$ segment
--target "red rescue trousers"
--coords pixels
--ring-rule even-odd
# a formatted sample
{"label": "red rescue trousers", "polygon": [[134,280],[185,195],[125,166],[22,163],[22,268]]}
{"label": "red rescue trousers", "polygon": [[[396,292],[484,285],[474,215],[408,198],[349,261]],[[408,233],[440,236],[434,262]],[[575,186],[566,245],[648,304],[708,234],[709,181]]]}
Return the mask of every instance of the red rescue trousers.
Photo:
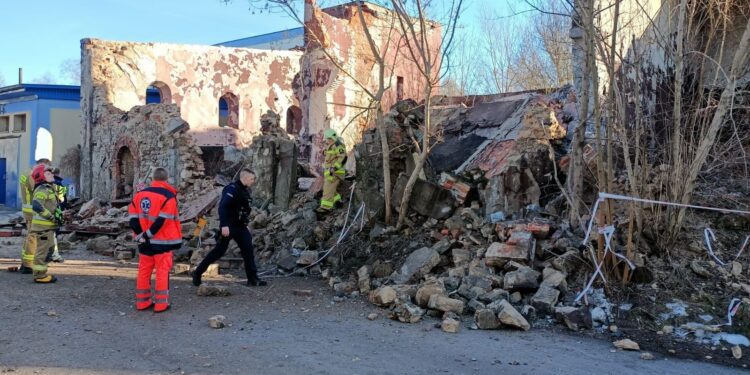
{"label": "red rescue trousers", "polygon": [[169,273],[173,264],[173,256],[171,251],[151,256],[139,253],[139,262],[137,279],[136,284],[136,308],[139,310],[145,310],[152,306],[151,280],[151,276],[155,269],[156,277],[153,298],[154,311],[157,312],[165,311],[169,306]]}

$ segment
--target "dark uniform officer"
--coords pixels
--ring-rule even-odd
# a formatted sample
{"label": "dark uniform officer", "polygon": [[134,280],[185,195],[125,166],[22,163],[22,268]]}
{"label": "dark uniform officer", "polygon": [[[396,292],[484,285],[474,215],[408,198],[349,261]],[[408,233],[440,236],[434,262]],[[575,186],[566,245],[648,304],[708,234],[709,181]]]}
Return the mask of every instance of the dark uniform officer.
{"label": "dark uniform officer", "polygon": [[216,246],[200,263],[193,272],[192,277],[193,284],[198,287],[201,283],[201,278],[208,266],[218,260],[226,253],[231,239],[235,241],[239,247],[244,263],[248,286],[264,286],[266,282],[258,279],[252,243],[252,237],[247,227],[249,222],[250,206],[250,188],[255,182],[255,173],[248,169],[242,169],[238,180],[227,185],[223,190],[218,210],[219,210],[221,233]]}

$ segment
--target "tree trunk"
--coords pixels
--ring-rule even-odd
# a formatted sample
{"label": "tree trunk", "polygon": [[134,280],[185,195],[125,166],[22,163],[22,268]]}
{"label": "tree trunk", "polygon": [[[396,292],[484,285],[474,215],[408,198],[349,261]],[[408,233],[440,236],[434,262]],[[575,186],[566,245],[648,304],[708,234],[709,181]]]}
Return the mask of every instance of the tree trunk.
{"label": "tree trunk", "polygon": [[376,110],[376,122],[381,143],[382,166],[383,170],[383,177],[385,204],[385,223],[389,226],[392,222],[392,217],[391,196],[392,191],[391,186],[390,161],[390,151],[388,142],[386,125],[384,120],[382,106]]}
{"label": "tree trunk", "polygon": [[415,164],[415,168],[412,172],[409,179],[406,184],[403,193],[399,208],[399,214],[396,228],[401,228],[408,211],[408,205],[411,199],[413,188],[423,169],[425,162],[430,151],[431,118],[430,114],[431,104],[431,87],[427,87],[424,108],[425,114],[423,138],[421,150],[420,154]]}
{"label": "tree trunk", "polygon": [[570,198],[572,202],[569,212],[569,220],[572,227],[577,227],[581,225],[580,220],[580,210],[582,206],[581,198],[583,186],[583,172],[584,168],[583,151],[585,140],[585,131],[587,126],[589,111],[590,83],[590,76],[595,67],[590,65],[590,58],[592,38],[588,31],[588,18],[593,17],[593,13],[588,10],[593,8],[592,0],[587,0],[584,5],[582,1],[576,2],[577,10],[578,26],[584,28],[585,54],[585,67],[582,73],[581,92],[579,99],[579,123],[574,132],[571,148],[571,161],[569,166],[567,186]]}

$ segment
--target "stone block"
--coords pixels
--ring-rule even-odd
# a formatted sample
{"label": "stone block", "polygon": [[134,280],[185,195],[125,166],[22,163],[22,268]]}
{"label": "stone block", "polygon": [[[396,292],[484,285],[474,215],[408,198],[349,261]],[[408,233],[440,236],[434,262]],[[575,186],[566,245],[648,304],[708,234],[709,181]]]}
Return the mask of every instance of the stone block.
{"label": "stone block", "polygon": [[552,314],[554,310],[554,307],[558,300],[560,293],[560,291],[549,286],[541,286],[531,300],[531,304],[538,312],[546,314]]}
{"label": "stone block", "polygon": [[484,303],[491,303],[502,299],[509,300],[509,292],[503,289],[495,289],[485,293],[478,296],[478,300]]}
{"label": "stone block", "polygon": [[222,315],[217,315],[210,318],[209,319],[209,325],[211,328],[218,329],[224,328],[226,324],[226,317]]}
{"label": "stone block", "polygon": [[396,300],[397,294],[393,288],[389,286],[385,286],[377,289],[371,292],[369,296],[369,301],[374,304],[380,306],[388,306],[392,304]]}
{"label": "stone block", "polygon": [[495,312],[489,309],[479,309],[474,313],[474,318],[478,328],[484,330],[491,330],[496,329],[500,327],[500,322]]}
{"label": "stone block", "polygon": [[425,312],[424,310],[419,307],[408,302],[401,302],[396,305],[391,312],[391,318],[399,321],[405,323],[416,323],[420,321]]}
{"label": "stone block", "polygon": [[205,272],[203,274],[204,277],[214,277],[219,276],[220,272],[219,265],[217,264],[213,264],[209,265]]}
{"label": "stone block", "polygon": [[500,311],[498,314],[498,318],[501,324],[512,327],[517,328],[524,330],[530,330],[530,325],[524,317],[507,301],[501,299],[500,304]]}
{"label": "stone block", "polygon": [[451,318],[446,318],[441,324],[441,328],[444,332],[451,333],[458,333],[458,332],[460,328],[460,323],[458,320]]}
{"label": "stone block", "polygon": [[465,265],[463,264],[468,264],[471,259],[471,255],[472,255],[470,251],[465,249],[453,249],[452,252],[452,256],[453,264],[456,266]]}
{"label": "stone block", "polygon": [[307,250],[308,251],[303,251],[301,252],[299,257],[296,262],[297,265],[306,266],[313,264],[318,261],[318,253],[317,251],[313,251]]}
{"label": "stone block", "polygon": [[445,294],[445,289],[442,283],[436,282],[431,283],[426,283],[421,287],[417,291],[415,298],[416,304],[422,307],[427,307],[427,306],[432,295],[441,294]]}
{"label": "stone block", "polygon": [[488,266],[499,267],[503,267],[510,261],[519,261],[524,262],[529,260],[529,249],[528,247],[506,243],[498,243],[496,242],[491,244],[485,253],[485,264]]}
{"label": "stone block", "polygon": [[[421,215],[431,217],[437,219],[444,219],[450,216],[454,209],[455,199],[450,191],[430,182],[424,180],[418,179],[413,188],[411,197],[409,207]],[[401,174],[398,178],[394,187],[391,204],[395,207],[399,207],[408,178],[405,174]]]}
{"label": "stone block", "polygon": [[209,285],[205,284],[201,284],[197,291],[197,296],[227,296],[231,295],[231,294],[228,288],[221,286]]}
{"label": "stone block", "polygon": [[476,299],[472,299],[467,303],[466,308],[470,313],[481,309],[485,309],[486,305],[478,300]]}
{"label": "stone block", "polygon": [[593,327],[593,323],[590,312],[587,308],[579,308],[568,306],[555,307],[555,318],[561,323],[565,324],[570,329],[576,331],[580,329],[589,329]]}
{"label": "stone block", "polygon": [[416,280],[429,273],[433,268],[439,264],[440,260],[440,255],[435,251],[427,247],[423,247],[411,253],[400,268],[399,271],[392,276],[392,280],[398,284],[405,284],[412,280]]}
{"label": "stone block", "polygon": [[538,272],[528,267],[520,267],[518,270],[506,273],[504,280],[504,288],[511,291],[520,290],[536,289],[539,285],[538,280],[539,276],[540,276]]}
{"label": "stone block", "polygon": [[548,238],[550,233],[551,229],[549,224],[532,222],[527,225],[527,229],[535,238],[540,239],[544,239]]}
{"label": "stone block", "polygon": [[172,270],[174,274],[175,275],[179,275],[188,274],[190,270],[190,264],[180,263],[174,263],[173,266]]}
{"label": "stone block", "polygon": [[462,314],[465,307],[465,303],[461,300],[453,299],[444,295],[435,294],[431,296],[427,306],[431,309],[447,312],[451,311],[457,314]]}

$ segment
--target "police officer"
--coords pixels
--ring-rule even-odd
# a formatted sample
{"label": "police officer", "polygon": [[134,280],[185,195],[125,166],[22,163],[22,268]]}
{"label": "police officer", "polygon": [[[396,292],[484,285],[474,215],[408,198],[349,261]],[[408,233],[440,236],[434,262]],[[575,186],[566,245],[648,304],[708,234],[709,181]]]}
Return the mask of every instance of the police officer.
{"label": "police officer", "polygon": [[250,209],[250,187],[255,183],[256,177],[255,173],[249,169],[242,169],[238,180],[231,183],[224,188],[218,209],[219,213],[221,232],[216,247],[210,251],[192,273],[192,281],[195,286],[200,286],[202,275],[210,265],[226,254],[230,240],[234,239],[239,247],[244,263],[248,286],[265,286],[266,282],[258,278],[253,249],[251,233],[248,228]]}
{"label": "police officer", "polygon": [[[139,263],[136,284],[136,309],[145,310],[153,306],[155,313],[163,312],[170,308],[169,297],[169,273],[173,264],[173,258],[172,251],[182,247],[182,238],[181,225],[179,220],[176,190],[167,182],[168,174],[164,168],[155,168],[153,175],[153,181],[150,186],[138,192],[134,197],[129,207],[130,225],[134,232],[136,241],[139,242]],[[151,284],[151,276],[155,269],[156,274],[154,292],[152,301]]]}

